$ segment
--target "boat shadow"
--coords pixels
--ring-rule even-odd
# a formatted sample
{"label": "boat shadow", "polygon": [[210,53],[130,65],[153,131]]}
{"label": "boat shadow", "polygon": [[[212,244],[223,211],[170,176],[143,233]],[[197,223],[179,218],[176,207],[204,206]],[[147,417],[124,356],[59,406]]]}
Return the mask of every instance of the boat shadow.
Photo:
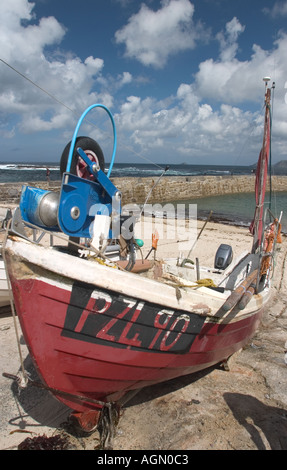
{"label": "boat shadow", "polygon": [[254,396],[237,393],[225,393],[223,396],[227,404],[232,412],[234,417],[240,425],[246,429],[255,445],[258,450],[287,450],[287,427],[286,425],[287,413],[286,409],[279,408],[267,405],[263,403]]}
{"label": "boat shadow", "polygon": [[10,318],[12,315],[12,313],[10,305],[6,305],[8,306],[4,306],[0,307],[0,318]]}
{"label": "boat shadow", "polygon": [[[287,450],[287,429],[286,425],[287,411],[281,408],[266,405],[253,396],[237,393],[224,393],[223,397],[239,425],[245,428],[258,450]],[[8,423],[22,430],[45,426],[57,429],[66,427],[71,410],[55,398],[49,391],[35,387],[31,385],[19,392],[17,383],[13,382],[11,386],[12,393],[17,399],[25,415],[20,411],[18,416],[13,417]],[[207,369],[144,388],[138,391],[136,395],[122,407],[127,408],[147,403],[191,385],[211,373],[219,365],[215,365]],[[25,368],[32,380],[40,382],[37,373],[29,354],[24,361]]]}
{"label": "boat shadow", "polygon": [[71,411],[67,406],[60,402],[48,391],[32,385],[32,382],[39,383],[41,382],[33,363],[29,354],[24,360],[24,367],[31,381],[25,388],[19,389],[17,382],[12,382],[11,387],[12,394],[19,404],[19,415],[14,417],[9,420],[10,424],[22,430],[33,428],[47,427],[56,429],[63,427],[69,416]]}
{"label": "boat shadow", "polygon": [[[11,390],[14,396],[17,400],[21,408],[19,415],[9,420],[9,423],[19,429],[26,429],[36,427],[65,428],[69,422],[69,417],[72,410],[58,400],[47,390],[33,386],[33,382],[37,383],[41,382],[34,365],[28,353],[24,361],[24,367],[31,381],[26,388],[19,390],[18,385],[14,380],[11,385]],[[181,389],[195,382],[210,373],[217,366],[213,366],[208,369],[157,384],[145,387],[137,392],[136,395],[123,405],[123,409],[145,403]],[[72,432],[69,425],[69,432]]]}
{"label": "boat shadow", "polygon": [[137,392],[134,397],[130,399],[126,404],[125,402],[124,408],[127,408],[145,403],[156,399],[177,391],[191,385],[211,373],[215,369],[217,369],[221,366],[218,364],[210,367],[206,369],[186,375],[182,376],[152,385],[144,387]]}

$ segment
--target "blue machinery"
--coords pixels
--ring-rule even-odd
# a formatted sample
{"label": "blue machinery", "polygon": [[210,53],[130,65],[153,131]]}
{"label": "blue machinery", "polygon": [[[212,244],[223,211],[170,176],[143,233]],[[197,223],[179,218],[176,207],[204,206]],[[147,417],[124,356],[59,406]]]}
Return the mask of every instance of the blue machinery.
{"label": "blue machinery", "polygon": [[[100,104],[96,104],[89,107],[82,115],[77,125],[72,139],[67,162],[66,171],[62,177],[62,184],[60,193],[45,190],[27,186],[23,188],[20,203],[20,208],[22,219],[41,228],[53,231],[61,231],[71,237],[75,237],[92,238],[93,232],[93,225],[96,215],[112,216],[120,218],[121,208],[121,194],[109,179],[115,157],[117,139],[115,125],[113,117],[108,108]],[[110,167],[106,175],[95,162],[92,162],[81,148],[76,149],[78,154],[86,164],[88,169],[94,180],[87,180],[70,173],[71,166],[77,134],[85,116],[95,107],[101,107],[107,112],[111,120],[113,128],[114,140],[113,152]],[[116,238],[116,234],[110,231],[109,238]]]}

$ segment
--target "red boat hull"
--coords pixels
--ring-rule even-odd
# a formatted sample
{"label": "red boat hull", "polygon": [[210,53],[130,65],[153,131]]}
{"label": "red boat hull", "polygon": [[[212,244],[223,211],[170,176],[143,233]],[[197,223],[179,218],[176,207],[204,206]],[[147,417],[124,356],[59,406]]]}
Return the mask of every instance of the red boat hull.
{"label": "red boat hull", "polygon": [[262,311],[257,311],[236,321],[216,323],[204,315],[164,309],[159,305],[141,301],[112,292],[108,292],[91,285],[65,280],[61,287],[50,279],[22,278],[17,279],[10,274],[16,307],[25,340],[39,374],[44,382],[62,402],[78,412],[101,409],[102,403],[118,401],[130,391],[201,370],[226,359],[245,345],[258,327]]}

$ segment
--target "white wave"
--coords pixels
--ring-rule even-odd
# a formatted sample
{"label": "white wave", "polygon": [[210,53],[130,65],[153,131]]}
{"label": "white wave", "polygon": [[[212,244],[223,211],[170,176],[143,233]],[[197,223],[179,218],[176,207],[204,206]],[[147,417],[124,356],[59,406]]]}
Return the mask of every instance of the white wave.
{"label": "white wave", "polygon": [[48,166],[50,165],[44,166],[25,164],[0,164],[0,170],[21,171],[46,171],[48,167],[50,171],[59,171],[60,166]]}

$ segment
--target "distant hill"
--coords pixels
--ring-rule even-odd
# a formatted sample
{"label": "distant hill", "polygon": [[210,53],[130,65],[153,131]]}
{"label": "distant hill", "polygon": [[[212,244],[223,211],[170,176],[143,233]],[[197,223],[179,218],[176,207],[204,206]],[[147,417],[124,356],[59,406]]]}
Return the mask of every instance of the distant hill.
{"label": "distant hill", "polygon": [[277,163],[272,166],[273,174],[280,175],[287,175],[287,160],[281,160],[281,161]]}
{"label": "distant hill", "polygon": [[[277,175],[287,175],[287,160],[281,160],[281,161],[273,165],[272,166],[272,174]],[[250,167],[252,172],[256,171],[257,165],[257,163],[250,165]]]}

